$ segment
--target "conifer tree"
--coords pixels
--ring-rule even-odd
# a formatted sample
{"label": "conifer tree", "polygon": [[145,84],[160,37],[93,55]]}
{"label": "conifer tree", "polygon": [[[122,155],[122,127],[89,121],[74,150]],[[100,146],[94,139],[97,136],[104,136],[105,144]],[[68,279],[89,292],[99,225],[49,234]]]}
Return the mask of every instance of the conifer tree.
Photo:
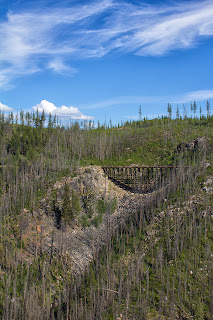
{"label": "conifer tree", "polygon": [[36,115],[34,120],[34,124],[37,129],[39,126],[40,119],[38,109],[37,107]]}
{"label": "conifer tree", "polygon": [[184,120],[185,119],[187,119],[187,108],[184,104],[183,106],[184,115],[183,113]]}
{"label": "conifer tree", "polygon": [[179,111],[179,106],[177,105],[176,115],[176,119],[179,119],[180,116]]}
{"label": "conifer tree", "polygon": [[207,101],[206,107],[207,111],[207,117],[211,116],[210,115],[211,110],[210,109],[210,104],[208,100]]}
{"label": "conifer tree", "polygon": [[202,117],[202,108],[200,104],[200,120]]}
{"label": "conifer tree", "polygon": [[139,120],[143,119],[142,118],[142,115],[141,104],[139,107]]}
{"label": "conifer tree", "polygon": [[66,184],[64,188],[63,196],[62,209],[62,216],[64,219],[64,220],[68,222],[73,220],[74,216],[74,211],[73,213],[72,207],[71,194],[70,189],[68,184]]}
{"label": "conifer tree", "polygon": [[57,124],[59,123],[57,123],[58,117],[57,119],[56,114],[53,119],[53,126],[55,129],[56,125]]}
{"label": "conifer tree", "polygon": [[40,121],[41,127],[44,127],[44,124],[46,120],[44,109],[41,115]]}
{"label": "conifer tree", "polygon": [[[193,111],[193,104],[191,102],[190,106],[191,114]],[[192,115],[191,116],[192,118]]]}
{"label": "conifer tree", "polygon": [[9,115],[9,123],[12,123],[13,125],[14,121],[14,116],[12,111]]}
{"label": "conifer tree", "polygon": [[170,103],[168,103],[168,109],[167,107],[168,116],[171,120],[172,114],[172,108]]}
{"label": "conifer tree", "polygon": [[193,106],[194,116],[194,120],[195,118],[196,111],[197,109],[197,105],[195,100],[194,101]]}
{"label": "conifer tree", "polygon": [[18,124],[18,120],[19,116],[18,115],[18,110],[15,118],[15,124]]}
{"label": "conifer tree", "polygon": [[21,124],[24,125],[24,112],[21,108],[20,115]]}
{"label": "conifer tree", "polygon": [[53,126],[52,118],[51,113],[49,113],[48,124],[48,128],[52,128]]}

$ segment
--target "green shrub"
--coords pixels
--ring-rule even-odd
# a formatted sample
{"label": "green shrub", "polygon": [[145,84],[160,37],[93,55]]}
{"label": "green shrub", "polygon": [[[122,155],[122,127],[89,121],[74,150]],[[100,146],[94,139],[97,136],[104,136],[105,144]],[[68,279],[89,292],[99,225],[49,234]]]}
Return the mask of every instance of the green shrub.
{"label": "green shrub", "polygon": [[106,212],[106,205],[104,201],[105,200],[99,199],[97,202],[96,209],[97,207],[97,212],[103,214]]}

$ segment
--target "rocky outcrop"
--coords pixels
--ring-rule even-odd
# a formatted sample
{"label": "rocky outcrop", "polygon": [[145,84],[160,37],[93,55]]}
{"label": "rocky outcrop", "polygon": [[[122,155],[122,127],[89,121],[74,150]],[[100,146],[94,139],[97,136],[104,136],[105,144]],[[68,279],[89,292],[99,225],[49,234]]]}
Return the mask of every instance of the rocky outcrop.
{"label": "rocky outcrop", "polygon": [[[23,215],[28,216],[28,224],[23,233],[23,238],[26,244],[26,258],[29,259],[41,250],[50,256],[54,254],[58,254],[64,256],[68,256],[71,262],[72,268],[76,273],[81,273],[98,252],[103,245],[107,243],[116,230],[126,219],[130,214],[136,210],[143,196],[134,194],[121,189],[108,179],[101,168],[97,166],[88,166],[90,167],[79,168],[74,177],[65,177],[60,181],[58,181],[48,190],[46,198],[41,200],[41,205],[40,209],[33,213],[33,217],[29,218],[29,213],[26,209]],[[80,202],[80,211],[72,223],[63,222],[60,228],[57,228],[55,222],[55,215],[51,202],[53,197],[56,197],[57,206],[62,212],[63,200],[63,195],[64,187],[68,184],[78,197]],[[92,208],[92,212],[89,217],[85,203],[88,199]],[[98,201],[106,206],[101,214],[97,205]],[[92,223],[102,214],[98,224]],[[84,225],[84,216],[88,219],[88,224]]]}
{"label": "rocky outcrop", "polygon": [[[29,220],[29,212],[27,210],[22,214],[28,217],[22,220],[27,220],[27,224],[23,232],[23,240],[26,244],[26,249],[25,254],[27,259],[31,258],[41,250],[49,257],[56,255],[69,259],[69,265],[75,273],[82,273],[88,265],[98,253],[101,247],[107,243],[120,225],[126,221],[129,216],[140,210],[145,206],[156,201],[156,192],[144,195],[134,194],[118,187],[105,176],[103,171],[100,167],[94,166],[81,168],[75,173],[76,177],[64,177],[61,181],[57,181],[52,188],[48,190],[46,198],[41,201],[41,207]],[[51,204],[53,194],[56,196],[59,209],[62,210],[62,201],[63,191],[66,184],[70,185],[70,190],[73,190],[79,198],[81,210],[71,223],[62,222],[60,229],[56,227],[54,219],[54,213]],[[205,192],[212,192],[212,177],[210,177],[204,186]],[[84,202],[89,200],[93,211],[88,212]],[[167,191],[162,189],[157,191],[161,194],[161,199],[164,199]],[[102,212],[97,211],[102,209],[97,206],[98,201],[106,205]],[[98,223],[92,223],[101,216]],[[85,224],[84,216],[89,223]]]}
{"label": "rocky outcrop", "polygon": [[203,138],[198,138],[192,141],[188,142],[181,142],[177,147],[177,151],[178,153],[182,152],[191,151],[195,152],[199,149],[205,149],[206,147],[206,142],[207,142],[205,137],[201,137]]}

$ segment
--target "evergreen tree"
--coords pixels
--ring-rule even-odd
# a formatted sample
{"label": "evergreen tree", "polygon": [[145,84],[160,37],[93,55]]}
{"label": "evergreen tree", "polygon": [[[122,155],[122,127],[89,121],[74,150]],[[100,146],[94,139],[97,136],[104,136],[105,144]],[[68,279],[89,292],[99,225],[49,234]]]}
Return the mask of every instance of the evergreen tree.
{"label": "evergreen tree", "polygon": [[5,118],[4,111],[1,115],[1,120],[4,124]]}
{"label": "evergreen tree", "polygon": [[200,104],[200,120],[202,117],[202,108]]}
{"label": "evergreen tree", "polygon": [[62,203],[62,216],[64,219],[64,220],[68,222],[73,220],[74,216],[74,211],[73,213],[72,207],[71,194],[70,189],[68,184],[66,184],[64,188]]}
{"label": "evergreen tree", "polygon": [[110,120],[110,128],[112,128],[113,127],[111,118]]}
{"label": "evergreen tree", "polygon": [[194,119],[195,117],[196,112],[197,108],[197,105],[195,100],[194,99],[193,107],[194,115]]}
{"label": "evergreen tree", "polygon": [[24,110],[23,112],[21,108],[20,115],[21,124],[24,125]]}
{"label": "evergreen tree", "polygon": [[[191,102],[190,106],[191,114],[193,111],[193,104]],[[192,115],[191,116],[192,118]]]}
{"label": "evergreen tree", "polygon": [[53,128],[53,123],[51,113],[49,113],[48,124],[48,128],[50,128],[48,129]]}
{"label": "evergreen tree", "polygon": [[34,120],[34,124],[37,129],[39,127],[40,119],[38,109],[37,107],[36,115]]}
{"label": "evergreen tree", "polygon": [[183,118],[186,119],[187,119],[187,108],[184,104],[183,107],[183,112],[184,110],[183,114]]}
{"label": "evergreen tree", "polygon": [[18,117],[19,119],[18,110],[15,118],[15,124],[18,124]]}
{"label": "evergreen tree", "polygon": [[35,123],[35,113],[33,111],[32,117],[32,121],[34,125],[35,126],[36,126]]}
{"label": "evergreen tree", "polygon": [[9,115],[9,123],[15,124],[14,123],[14,116],[12,111]]}
{"label": "evergreen tree", "polygon": [[27,125],[28,126],[32,125],[31,124],[32,118],[30,112],[26,112],[25,117]]}
{"label": "evergreen tree", "polygon": [[29,120],[28,115],[29,113],[27,111],[25,114],[25,120],[28,127],[29,125],[29,121],[28,118]]}
{"label": "evergreen tree", "polygon": [[210,108],[210,104],[208,100],[207,101],[207,106],[206,104],[207,113],[207,117],[209,117],[211,112]]}
{"label": "evergreen tree", "polygon": [[57,119],[56,114],[53,119],[53,126],[55,129],[56,126],[56,122],[58,126],[57,120],[58,118]]}
{"label": "evergreen tree", "polygon": [[168,109],[167,107],[168,116],[171,120],[172,114],[172,108],[170,103],[168,103]]}
{"label": "evergreen tree", "polygon": [[180,116],[179,111],[179,106],[177,105],[176,115],[176,119],[179,119]]}
{"label": "evergreen tree", "polygon": [[141,104],[139,107],[139,120],[143,119],[142,118],[142,115]]}
{"label": "evergreen tree", "polygon": [[44,124],[46,120],[44,109],[41,115],[40,121],[41,127],[44,127]]}

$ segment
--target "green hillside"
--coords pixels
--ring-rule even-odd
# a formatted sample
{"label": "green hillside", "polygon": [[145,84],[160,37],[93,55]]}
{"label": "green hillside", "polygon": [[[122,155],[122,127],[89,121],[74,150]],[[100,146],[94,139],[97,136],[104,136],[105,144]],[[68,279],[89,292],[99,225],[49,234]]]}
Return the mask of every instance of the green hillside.
{"label": "green hillside", "polygon": [[[194,119],[189,118],[172,120],[167,117],[151,120],[127,122],[120,126],[99,126],[95,128],[84,126],[76,122],[68,127],[60,126],[55,119],[49,119],[47,127],[43,115],[23,116],[20,123],[13,123],[12,118],[6,119],[1,113],[0,122],[0,258],[0,318],[5,319],[173,319],[212,319],[213,309],[213,220],[212,216],[213,192],[213,117]],[[131,209],[128,217],[94,256],[84,273],[73,273],[70,257],[59,251],[47,250],[42,240],[45,232],[39,229],[36,224],[41,218],[38,213],[43,210],[51,189],[51,202],[48,209],[52,214],[47,215],[47,225],[53,213],[60,209],[65,217],[61,235],[76,226],[87,233],[88,221],[98,230],[102,222],[102,215],[115,211],[116,203],[106,198],[93,197],[91,190],[86,194],[74,188],[64,187],[58,206],[58,195],[53,186],[56,181],[60,185],[65,177],[74,178],[78,169],[90,165],[104,166],[109,165],[168,165],[187,166],[191,168],[190,175],[176,175],[164,190],[145,196],[138,196],[135,209]],[[32,224],[33,242],[26,242],[23,229]],[[93,206],[96,213],[95,220],[90,211]],[[79,215],[84,209],[84,221]],[[134,208],[134,195],[131,199]],[[59,223],[54,229],[60,229]]]}

